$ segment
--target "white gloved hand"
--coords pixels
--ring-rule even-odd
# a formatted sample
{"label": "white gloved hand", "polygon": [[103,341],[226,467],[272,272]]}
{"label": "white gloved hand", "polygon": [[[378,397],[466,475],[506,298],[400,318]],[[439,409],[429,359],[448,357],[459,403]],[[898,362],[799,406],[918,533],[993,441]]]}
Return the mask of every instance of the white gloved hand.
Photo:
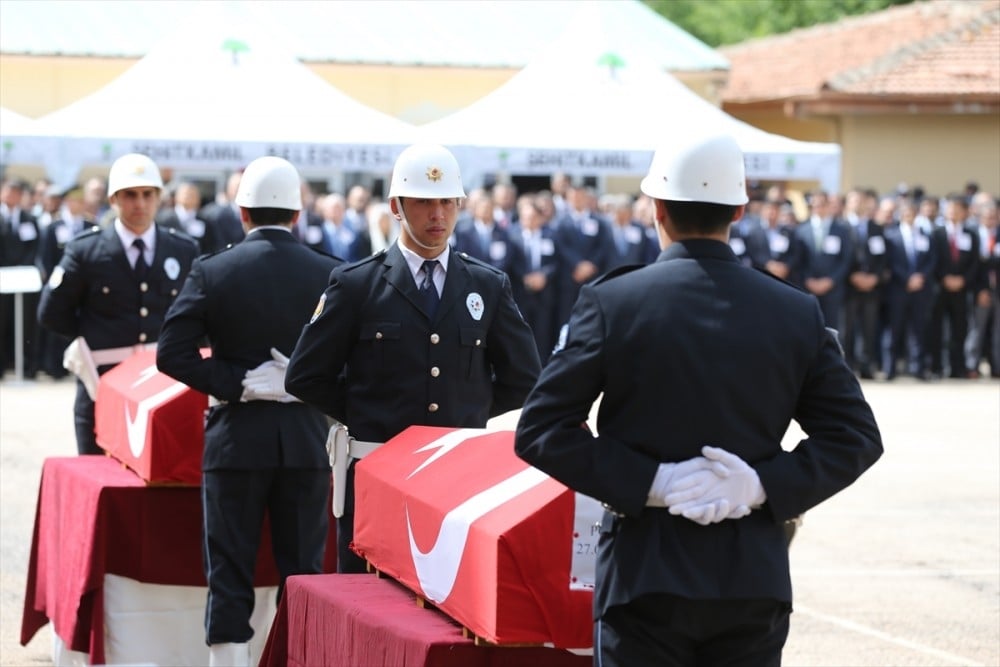
{"label": "white gloved hand", "polygon": [[668,507],[664,500],[673,479],[680,479],[700,470],[708,470],[719,476],[724,477],[729,474],[728,468],[722,463],[701,457],[697,457],[678,463],[660,463],[648,493],[646,507]]}
{"label": "white gloved hand", "polygon": [[289,362],[289,358],[281,353],[278,349],[272,347],[270,350],[273,360],[279,364],[283,368],[287,368]]}
{"label": "white gloved hand", "polygon": [[738,519],[750,514],[751,510],[747,505],[741,505],[731,510],[728,500],[723,498],[716,501],[694,506],[683,511],[682,516],[701,525],[707,525],[720,522],[727,519]]}
{"label": "white gloved hand", "polygon": [[[682,478],[675,475],[664,497],[664,502],[669,506],[671,514],[684,516],[703,525],[719,522],[727,518],[741,518],[765,502],[766,494],[754,469],[737,456],[719,448],[705,446],[701,451],[707,460],[722,463],[730,473],[724,477],[707,470],[698,470]],[[728,507],[722,507],[723,500]]]}
{"label": "white gloved hand", "polygon": [[272,348],[272,356],[276,359],[264,362],[257,367],[248,371],[242,381],[244,391],[241,397],[242,402],[254,400],[267,400],[285,403],[292,402],[300,402],[297,398],[287,393],[284,388],[285,373],[288,359]]}

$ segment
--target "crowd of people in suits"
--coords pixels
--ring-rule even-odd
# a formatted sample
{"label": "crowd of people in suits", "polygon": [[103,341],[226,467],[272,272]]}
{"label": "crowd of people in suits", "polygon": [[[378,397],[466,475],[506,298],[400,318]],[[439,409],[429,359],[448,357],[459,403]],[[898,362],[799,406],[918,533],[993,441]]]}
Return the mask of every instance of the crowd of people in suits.
{"label": "crowd of people in suits", "polygon": [[[919,187],[882,195],[871,189],[855,188],[845,194],[813,192],[800,199],[776,186],[752,189],[746,215],[730,230],[730,247],[746,266],[764,270],[817,296],[829,325],[838,330],[850,365],[860,377],[892,379],[903,373],[922,379],[976,377],[986,373],[1000,378],[1000,350],[998,288],[997,198],[970,185],[963,192],[942,197],[927,195]],[[550,189],[519,195],[511,183],[469,191],[451,242],[454,248],[508,273],[519,308],[533,329],[540,358],[544,361],[557,343],[581,285],[621,265],[652,263],[660,253],[650,200],[643,195],[603,194],[555,173]],[[44,180],[32,187],[19,180],[5,180],[0,198],[0,266],[36,264],[46,282],[69,239],[94,225],[107,226],[115,214],[108,208],[103,180],[94,177],[83,185],[60,191]],[[304,210],[293,232],[302,243],[350,262],[386,248],[400,233],[386,202],[374,200],[368,188],[356,184],[345,193],[315,194],[303,183]],[[205,205],[195,184],[181,182],[166,190],[156,224],[191,235],[205,254],[242,240],[244,234],[233,200],[241,178],[237,171],[226,182],[225,195]],[[24,318],[25,377],[42,372],[56,379],[66,376],[60,358],[67,342],[38,327],[32,316]],[[5,295],[0,314],[5,370],[14,366],[12,295]],[[34,313],[38,295],[26,294],[25,313]]]}

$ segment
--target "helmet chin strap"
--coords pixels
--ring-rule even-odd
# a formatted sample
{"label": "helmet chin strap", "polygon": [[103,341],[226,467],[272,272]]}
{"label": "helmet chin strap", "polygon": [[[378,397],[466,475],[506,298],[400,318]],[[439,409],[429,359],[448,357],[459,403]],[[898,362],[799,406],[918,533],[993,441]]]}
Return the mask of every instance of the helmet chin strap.
{"label": "helmet chin strap", "polygon": [[395,197],[398,216],[402,226],[404,227],[410,240],[419,247],[429,251],[434,251],[439,248],[436,246],[429,246],[422,243],[417,239],[410,226],[406,218],[401,199],[401,197]]}

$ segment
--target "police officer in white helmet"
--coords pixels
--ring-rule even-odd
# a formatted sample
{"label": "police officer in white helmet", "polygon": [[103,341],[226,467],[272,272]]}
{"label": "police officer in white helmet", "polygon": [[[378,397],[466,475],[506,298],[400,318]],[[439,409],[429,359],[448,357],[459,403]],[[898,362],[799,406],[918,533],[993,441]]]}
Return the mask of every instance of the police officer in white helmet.
{"label": "police officer in white helmet", "polygon": [[[434,144],[417,144],[402,151],[395,164],[389,191],[391,211],[401,225],[400,237],[386,251],[337,269],[293,352],[286,376],[286,390],[347,426],[352,437],[363,443],[381,443],[414,424],[456,427],[484,427],[490,417],[520,407],[538,375],[539,362],[531,331],[513,301],[507,275],[473,258],[451,251],[448,242],[457,220],[460,200],[465,196],[458,163],[449,150]],[[348,547],[353,536],[353,464],[338,492],[344,500],[343,511],[334,503],[338,521],[338,572],[364,572],[364,564]],[[363,449],[355,446],[351,455],[358,455]],[[334,494],[338,494],[336,468]]]}
{"label": "police officer in white helmet", "polygon": [[158,166],[145,154],[128,154],[116,159],[111,168],[108,181],[108,198],[117,214],[112,224],[104,228],[95,227],[82,233],[67,244],[61,261],[53,270],[43,291],[37,316],[43,326],[74,341],[65,360],[67,367],[79,376],[74,412],[77,446],[79,454],[100,454],[94,431],[94,401],[98,376],[130,356],[138,349],[156,343],[165,313],[177,295],[198,252],[197,242],[177,230],[158,227],[153,221],[159,206],[163,184]]}
{"label": "police officer in white helmet", "polygon": [[[816,299],[765,273],[741,265],[727,242],[730,223],[741,218],[747,200],[742,152],[732,137],[679,134],[657,150],[640,189],[654,200],[658,232],[665,249],[653,265],[621,268],[582,288],[571,317],[563,347],[551,357],[521,413],[514,447],[521,457],[571,487],[606,503],[598,550],[595,596],[595,664],[606,667],[644,665],[780,665],[792,601],[784,522],[848,486],[882,455],[881,439],[874,417],[824,320]],[[794,418],[808,435],[793,451],[783,451],[780,441]],[[579,427],[602,394],[596,437]]]}
{"label": "police officer in white helmet", "polygon": [[[253,634],[250,622],[254,604],[253,579],[265,513],[269,516],[272,545],[282,584],[289,575],[321,573],[328,529],[329,463],[325,448],[327,421],[321,412],[294,399],[283,388],[288,356],[339,260],[300,244],[290,231],[302,209],[299,174],[288,161],[268,156],[249,163],[235,198],[247,236],[240,243],[197,259],[163,326],[156,361],[161,371],[218,400],[206,419],[202,482],[205,523],[205,572],[209,590],[205,620],[210,665],[250,665],[249,642]],[[198,349],[207,339],[212,355],[204,359]]]}

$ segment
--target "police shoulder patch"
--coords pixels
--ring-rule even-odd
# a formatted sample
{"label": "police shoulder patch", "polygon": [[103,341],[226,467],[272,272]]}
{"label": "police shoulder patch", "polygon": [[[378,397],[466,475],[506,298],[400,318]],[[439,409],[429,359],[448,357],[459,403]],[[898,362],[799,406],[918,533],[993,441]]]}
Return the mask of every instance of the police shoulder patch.
{"label": "police shoulder patch", "polygon": [[315,322],[322,313],[325,304],[326,298],[325,293],[321,295],[316,307],[309,321],[309,325]]}

